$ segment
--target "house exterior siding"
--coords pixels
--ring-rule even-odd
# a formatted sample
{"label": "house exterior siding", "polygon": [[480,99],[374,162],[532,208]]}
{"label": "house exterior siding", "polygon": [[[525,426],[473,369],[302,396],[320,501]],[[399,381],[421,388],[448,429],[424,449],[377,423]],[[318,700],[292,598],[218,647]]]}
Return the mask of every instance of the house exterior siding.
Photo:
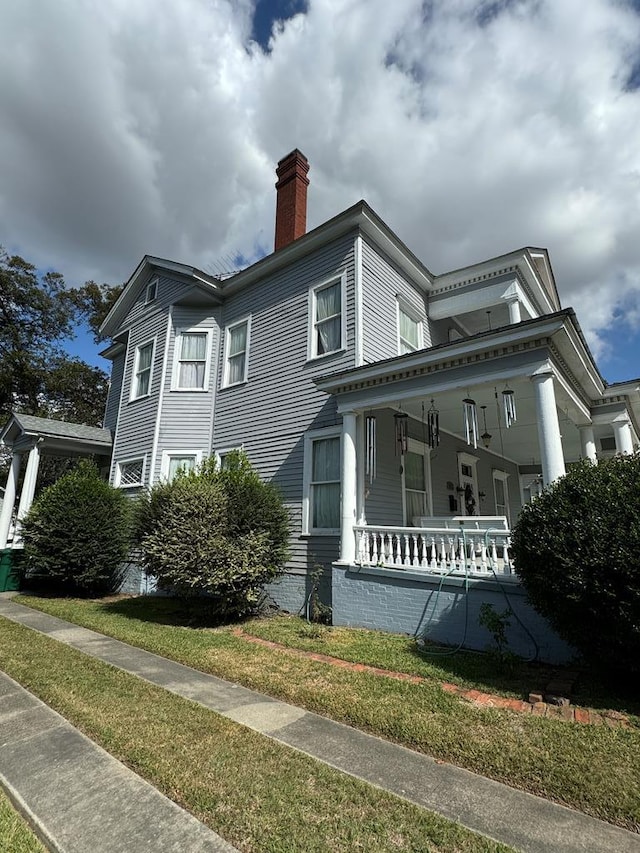
{"label": "house exterior siding", "polygon": [[409,281],[384,254],[367,239],[362,239],[362,270],[363,358],[366,364],[398,355],[398,333],[397,314],[398,296],[421,320],[423,348],[431,345],[431,332],[426,310],[425,296],[418,287]]}
{"label": "house exterior siding", "polygon": [[[341,418],[336,411],[335,401],[315,387],[313,378],[330,370],[354,366],[355,333],[354,310],[354,233],[331,244],[280,273],[263,279],[258,286],[229,296],[223,307],[222,328],[251,315],[251,332],[246,383],[223,388],[223,364],[219,364],[213,446],[216,451],[242,446],[251,462],[262,477],[273,482],[280,490],[291,513],[293,534],[291,546],[290,570],[305,571],[316,563],[331,564],[338,552],[338,541],[336,536],[302,537],[301,508],[303,493],[304,434],[309,430],[335,425],[340,428]],[[308,360],[309,289],[319,283],[345,274],[346,350]]]}
{"label": "house exterior siding", "polygon": [[103,424],[105,428],[115,431],[117,424],[124,373],[126,350],[114,356],[112,363],[111,374]]}

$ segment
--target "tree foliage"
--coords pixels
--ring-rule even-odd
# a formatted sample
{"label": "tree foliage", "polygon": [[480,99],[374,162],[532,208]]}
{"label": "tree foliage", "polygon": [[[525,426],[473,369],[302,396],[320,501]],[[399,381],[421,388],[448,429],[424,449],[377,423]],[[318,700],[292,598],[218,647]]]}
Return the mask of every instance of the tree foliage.
{"label": "tree foliage", "polygon": [[101,425],[108,386],[108,377],[103,371],[68,355],[64,349],[64,342],[74,336],[76,325],[84,318],[91,328],[99,321],[103,308],[97,299],[89,305],[87,293],[92,292],[91,282],[79,289],[67,289],[60,273],[50,272],[40,275],[34,266],[19,256],[10,256],[0,247],[0,422],[5,423],[12,410],[56,419],[73,420],[91,425]]}
{"label": "tree foliage", "polygon": [[157,578],[159,586],[187,599],[207,595],[214,615],[224,618],[247,613],[259,600],[261,587],[281,573],[287,556],[289,529],[288,513],[275,487],[262,481],[242,453],[227,456],[227,467],[220,471],[214,459],[206,460],[196,471],[180,472],[172,482],[158,484],[140,502],[138,508],[137,535],[146,572]]}
{"label": "tree foliage", "polygon": [[100,285],[93,281],[88,281],[81,287],[73,291],[75,303],[92,333],[96,342],[100,342],[104,339],[99,330],[107,315],[123,291],[124,285],[112,286],[104,283]]}
{"label": "tree foliage", "polygon": [[24,521],[23,531],[27,572],[31,573],[53,591],[67,595],[98,596],[110,593],[117,589],[122,579],[121,567],[129,550],[131,523],[131,503],[121,491],[112,487],[99,476],[97,467],[84,459],[78,466],[40,494]]}
{"label": "tree foliage", "polygon": [[512,547],[517,571],[533,605],[553,626],[563,638],[581,652],[588,661],[611,672],[628,671],[640,673],[640,494],[640,454],[601,461],[597,466],[585,461],[571,468],[565,476],[523,509],[514,530]]}

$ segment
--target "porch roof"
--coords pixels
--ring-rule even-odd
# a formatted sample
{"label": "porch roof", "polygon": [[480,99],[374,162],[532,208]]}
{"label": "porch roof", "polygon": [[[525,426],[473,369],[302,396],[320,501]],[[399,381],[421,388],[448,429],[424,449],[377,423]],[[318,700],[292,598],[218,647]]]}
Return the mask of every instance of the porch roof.
{"label": "porch roof", "polygon": [[0,441],[8,447],[17,451],[26,450],[38,440],[42,453],[66,455],[88,455],[92,454],[111,455],[112,439],[111,432],[107,429],[18,413],[13,413],[8,422],[0,433]]}

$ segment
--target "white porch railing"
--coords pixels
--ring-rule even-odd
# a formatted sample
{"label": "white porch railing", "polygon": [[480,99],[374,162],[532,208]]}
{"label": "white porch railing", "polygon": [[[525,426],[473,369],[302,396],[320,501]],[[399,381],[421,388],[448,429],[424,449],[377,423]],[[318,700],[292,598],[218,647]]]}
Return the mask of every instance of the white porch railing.
{"label": "white porch railing", "polygon": [[509,576],[514,574],[509,551],[511,542],[509,530],[489,529],[481,530],[415,527],[396,527],[365,525],[357,525],[353,527],[356,540],[356,564],[364,566],[383,567],[441,573],[484,575],[496,574]]}

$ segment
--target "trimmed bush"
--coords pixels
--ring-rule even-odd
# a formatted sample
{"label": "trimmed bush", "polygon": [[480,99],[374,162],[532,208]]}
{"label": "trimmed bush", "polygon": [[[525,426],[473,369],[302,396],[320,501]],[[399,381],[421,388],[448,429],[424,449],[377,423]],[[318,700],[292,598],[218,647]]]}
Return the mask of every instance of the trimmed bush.
{"label": "trimmed bush", "polygon": [[569,472],[523,509],[513,532],[512,552],[518,574],[535,609],[546,617],[559,634],[591,663],[612,672],[640,672],[640,455],[618,456],[595,465],[585,461],[569,468]]}
{"label": "trimmed bush", "polygon": [[31,578],[53,592],[77,596],[101,596],[116,591],[122,582],[122,566],[129,550],[131,505],[121,491],[112,487],[100,477],[97,467],[84,459],[76,468],[43,491],[34,503],[23,524],[26,570]]}
{"label": "trimmed bush", "polygon": [[145,571],[157,579],[159,587],[187,599],[206,595],[209,607],[217,618],[229,618],[252,611],[261,597],[261,587],[282,572],[288,551],[289,523],[288,513],[276,488],[262,481],[242,453],[232,453],[226,459],[226,468],[220,471],[214,459],[206,460],[196,471],[180,472],[171,483],[158,484],[139,502],[136,527]]}

